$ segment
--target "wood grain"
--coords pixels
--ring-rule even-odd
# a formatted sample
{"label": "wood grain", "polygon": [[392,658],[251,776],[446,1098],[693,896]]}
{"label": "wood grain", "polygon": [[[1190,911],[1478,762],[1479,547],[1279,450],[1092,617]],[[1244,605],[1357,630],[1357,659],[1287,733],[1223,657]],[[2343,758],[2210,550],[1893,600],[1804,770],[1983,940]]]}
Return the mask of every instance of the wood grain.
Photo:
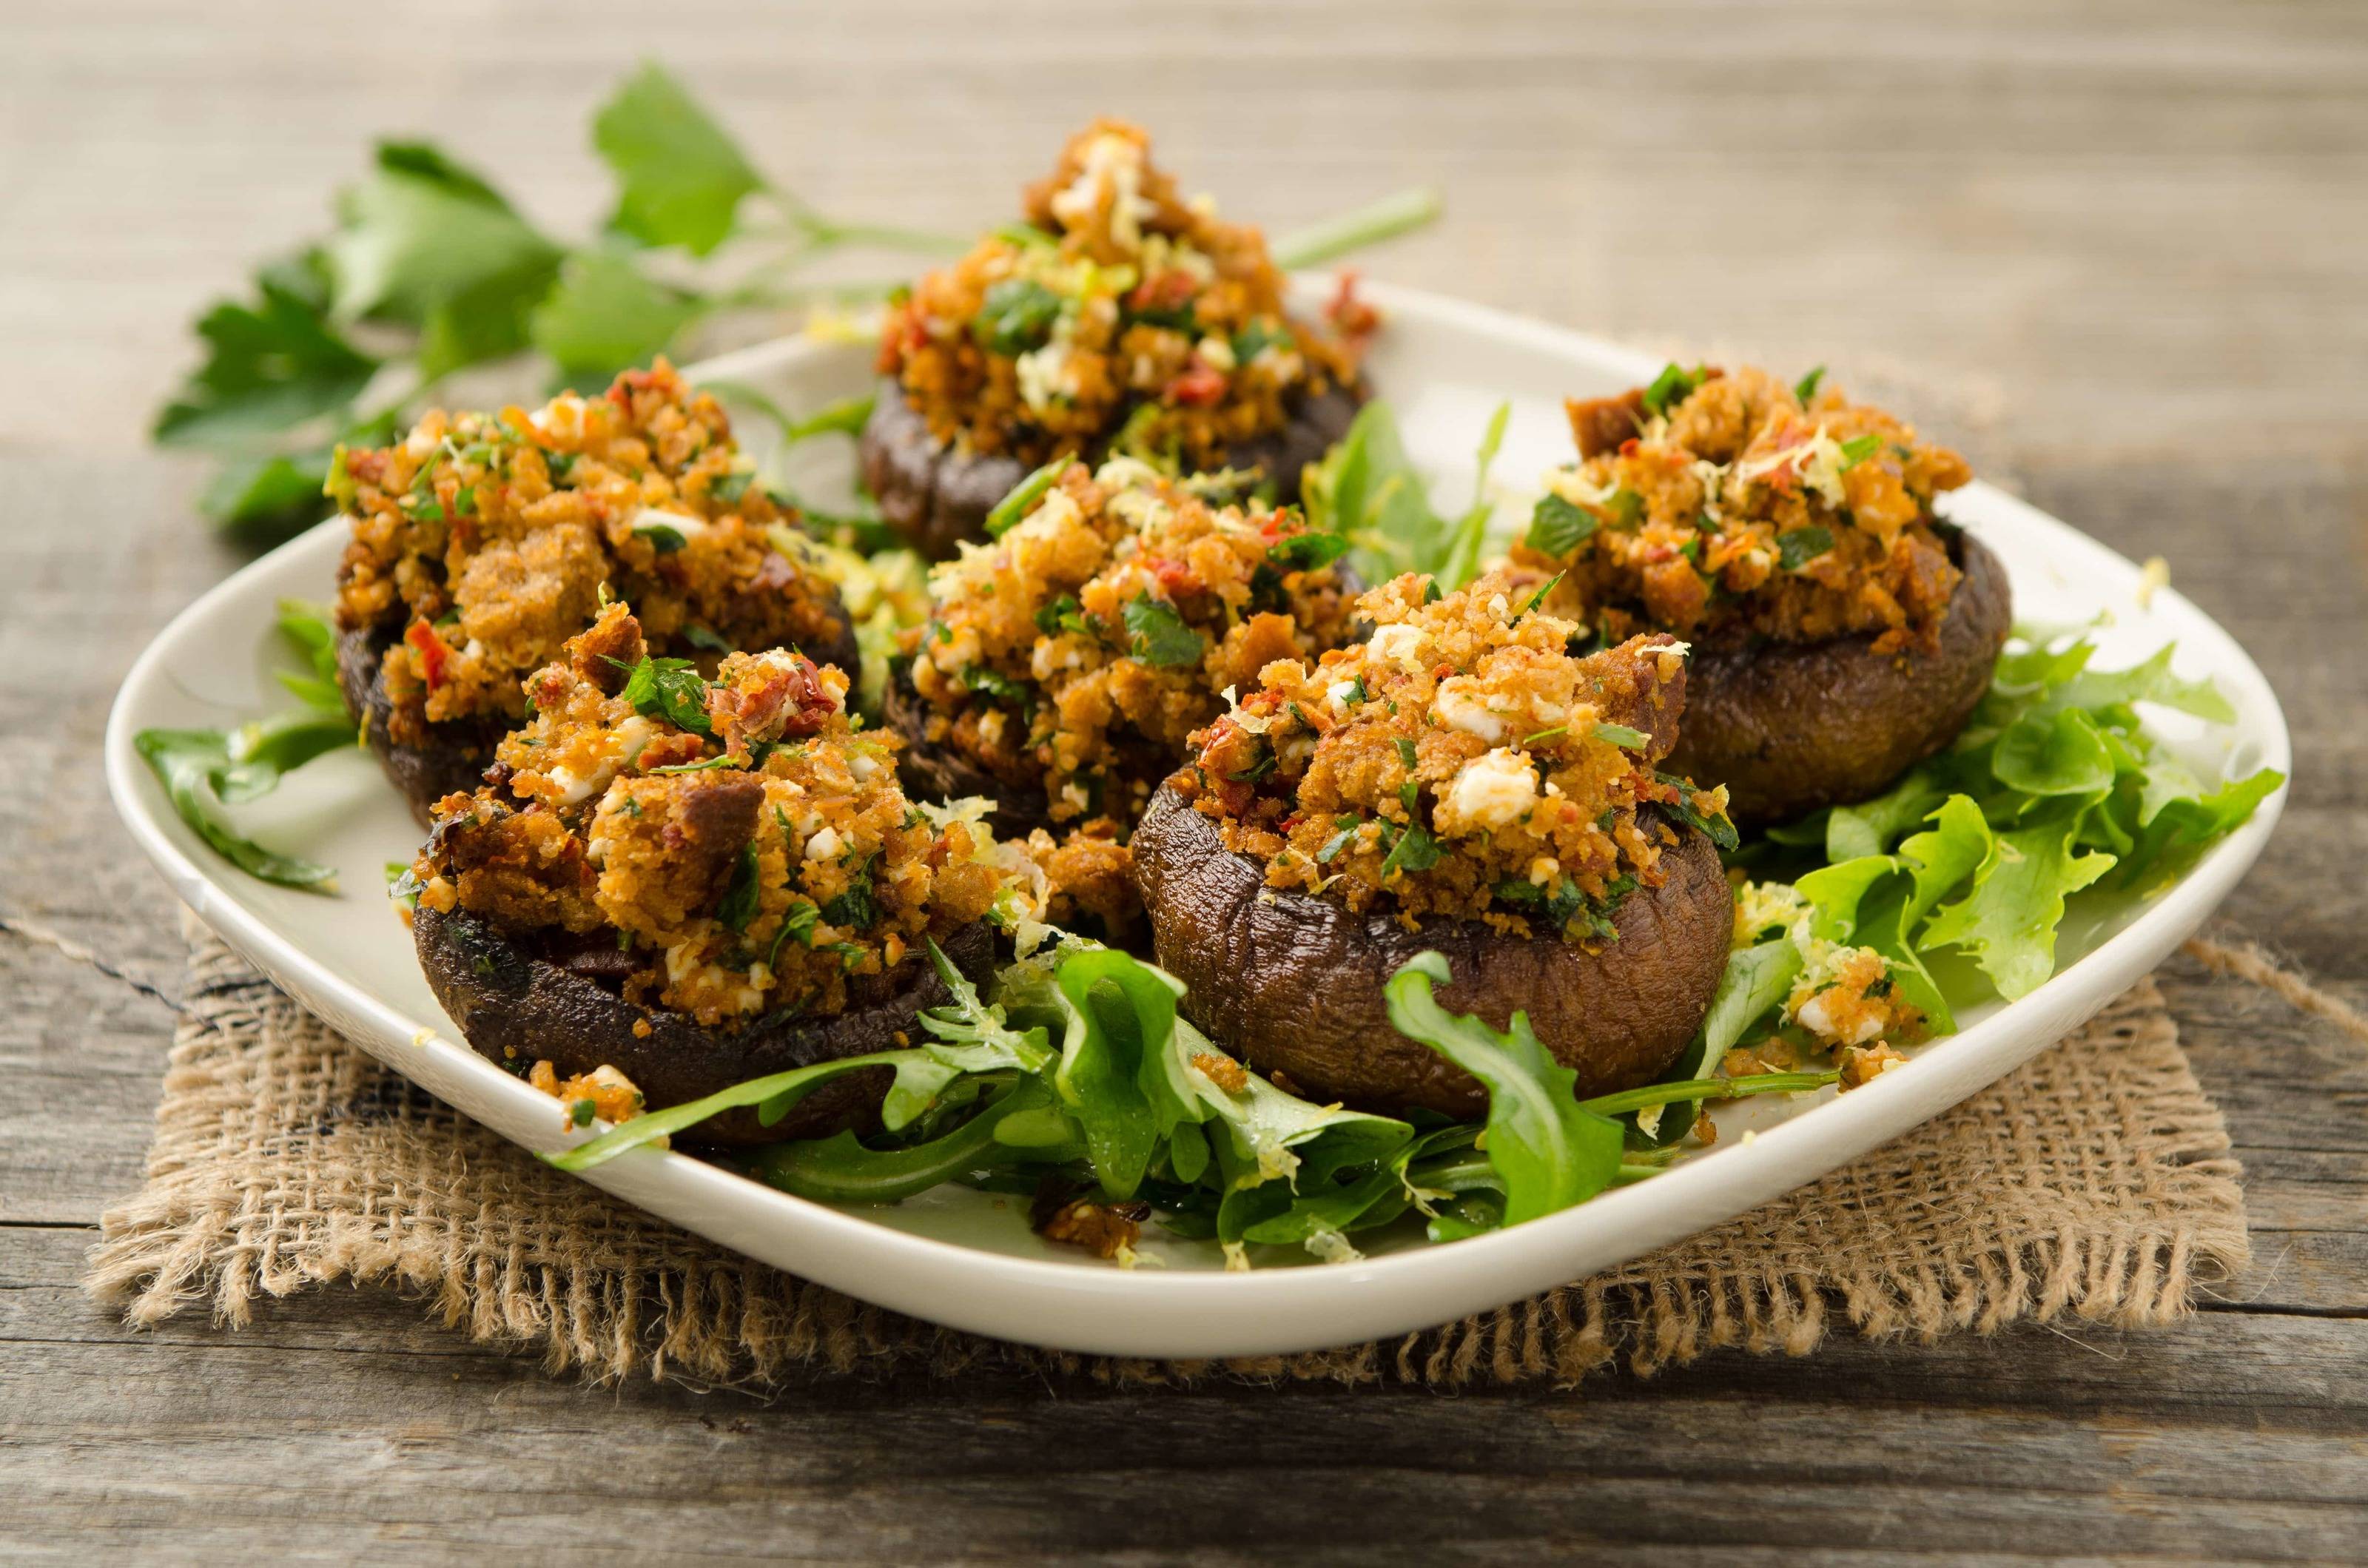
{"label": "wood grain", "polygon": [[2175,963],[2164,987],[2245,1163],[2256,1262],[2183,1328],[2143,1336],[2032,1329],[1921,1346],[1834,1341],[1801,1363],[1723,1355],[1654,1380],[1448,1397],[1370,1388],[1137,1393],[1008,1379],[814,1382],[768,1403],[659,1386],[590,1392],[442,1330],[388,1292],[328,1292],[285,1302],[239,1335],[188,1318],[135,1335],[85,1301],[75,1281],[100,1207],[138,1181],[181,961],[169,898],[113,822],[96,761],[107,699],[139,646],[236,560],[191,518],[195,467],[141,446],[147,414],[188,358],[188,320],[261,256],[306,236],[375,133],[432,132],[571,233],[597,220],[605,194],[580,129],[598,94],[639,51],[663,53],[784,180],[832,211],[960,230],[991,218],[1076,119],[1104,106],[1145,119],[1188,179],[1272,226],[1419,179],[1449,188],[1449,222],[1369,260],[1372,271],[1606,331],[1748,345],[1782,364],[1907,365],[1990,392],[1996,418],[1973,442],[2009,454],[2024,494],[2135,557],[2157,554],[2266,669],[2295,731],[2298,777],[2285,824],[2221,919],[2368,1006],[2368,14],[2338,3],[2002,5],[1907,12],[1864,3],[1387,4],[762,6],[686,0],[653,15],[609,0],[430,0],[395,9],[113,1],[14,16],[0,77],[0,334],[13,358],[0,409],[0,484],[13,551],[0,605],[0,1496],[10,1555],[251,1558],[667,1552],[848,1560],[1644,1557],[2092,1557],[2356,1562],[2368,1516],[2368,1056],[2272,1000]]}

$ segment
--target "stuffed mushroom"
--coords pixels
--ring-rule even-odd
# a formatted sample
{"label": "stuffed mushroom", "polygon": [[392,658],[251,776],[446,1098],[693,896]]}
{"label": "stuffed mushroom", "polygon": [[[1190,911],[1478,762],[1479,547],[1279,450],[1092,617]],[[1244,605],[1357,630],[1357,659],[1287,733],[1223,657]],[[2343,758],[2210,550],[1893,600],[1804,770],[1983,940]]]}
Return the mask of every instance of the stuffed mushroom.
{"label": "stuffed mushroom", "polygon": [[1110,459],[1097,473],[1071,463],[1004,536],[932,569],[928,621],[906,635],[905,653],[893,664],[884,711],[911,742],[905,766],[921,793],[991,797],[1011,831],[1104,822],[1122,832],[1187,751],[1192,733],[1224,711],[1226,688],[1249,687],[1270,661],[1310,658],[1348,640],[1353,611],[1341,535],[1312,530],[1295,508],[1219,504],[1131,459]]}
{"label": "stuffed mushroom", "polygon": [[1889,415],[1809,379],[1795,389],[1759,369],[1683,371],[1672,365],[1651,388],[1567,405],[1581,460],[1554,473],[1516,560],[1564,574],[1549,607],[1588,622],[1605,642],[1652,630],[1691,641],[1689,709],[1673,767],[1729,790],[1736,821],[1760,825],[1871,797],[1957,735],[1988,685],[2012,617],[2004,567],[1977,540],[1936,517],[1935,499],[1971,479],[1964,460]]}
{"label": "stuffed mushroom", "polygon": [[1404,575],[1360,601],[1376,629],[1364,645],[1269,665],[1257,687],[1197,737],[1195,756],[1167,781],[1134,835],[1132,856],[1159,962],[1184,982],[1183,1011],[1247,1062],[1306,1095],[1385,1113],[1420,1108],[1464,1119],[1486,1104],[1477,1082],[1390,1026],[1383,984],[1421,950],[1445,953],[1453,977],[1442,1004],[1502,1026],[1522,1010],[1548,1051],[1576,1071],[1581,1096],[1651,1082],[1689,1042],[1708,1007],[1729,953],[1733,903],[1713,838],[1732,840],[1720,790],[1701,790],[1658,768],[1677,742],[1687,682],[1685,647],[1668,636],[1644,637],[1582,657],[1568,651],[1585,629],[1536,608],[1548,577],[1505,567],[1441,599],[1427,577]]}
{"label": "stuffed mushroom", "polygon": [[632,601],[643,638],[656,656],[693,658],[712,672],[723,652],[789,645],[852,671],[858,666],[852,631],[832,584],[811,569],[792,515],[768,496],[734,445],[724,410],[661,361],[653,370],[627,372],[600,398],[562,394],[533,414],[512,406],[496,415],[430,411],[403,440],[383,449],[337,451],[329,485],[352,528],[339,572],[337,610],[339,684],[374,753],[423,821],[437,798],[475,787],[501,736],[527,714],[520,683],[593,622],[606,595]]}
{"label": "stuffed mushroom", "polygon": [[[502,741],[486,786],[438,801],[428,842],[406,879],[416,945],[432,988],[474,1049],[520,1073],[583,1085],[620,1084],[655,1108],[695,1098],[755,1076],[908,1043],[916,1010],[949,1000],[927,950],[932,940],[973,981],[993,970],[997,932],[1035,917],[1042,877],[1014,846],[997,844],[971,810],[916,807],[896,786],[894,735],[864,730],[845,712],[846,676],[786,650],[726,654],[712,682],[684,661],[653,655],[635,616],[615,603],[524,687],[533,716]],[[701,1125],[698,1138],[724,1144],[815,1136],[867,1121],[886,1087],[883,1074],[833,1080],[768,1130],[743,1110]]]}
{"label": "stuffed mushroom", "polygon": [[1053,175],[1025,192],[1025,222],[997,230],[951,268],[926,276],[888,312],[881,350],[879,394],[860,444],[863,473],[885,519],[930,557],[949,557],[962,540],[984,538],[988,514],[1036,467],[1064,454],[1098,460],[1112,449],[1178,460],[1184,469],[1251,472],[1280,500],[1296,500],[1302,470],[1344,435],[1361,399],[1358,358],[1377,318],[1346,289],[1320,323],[1292,318],[1283,308],[1284,281],[1257,229],[1220,222],[1206,199],[1186,199],[1150,158],[1148,137],[1134,125],[1102,119],[1069,142]]}

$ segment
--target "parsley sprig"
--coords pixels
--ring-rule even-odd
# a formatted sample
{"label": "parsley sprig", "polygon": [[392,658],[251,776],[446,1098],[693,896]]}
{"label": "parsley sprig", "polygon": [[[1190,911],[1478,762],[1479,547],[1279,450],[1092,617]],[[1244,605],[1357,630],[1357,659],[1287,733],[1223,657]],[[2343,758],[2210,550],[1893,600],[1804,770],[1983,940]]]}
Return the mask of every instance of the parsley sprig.
{"label": "parsley sprig", "polygon": [[615,207],[602,233],[575,242],[552,236],[481,173],[425,141],[381,141],[363,177],[339,193],[332,231],[256,270],[249,299],[217,302],[195,324],[206,356],[159,411],[151,434],[159,444],[211,452],[218,464],[199,504],[210,518],[262,541],[283,537],[326,514],[322,484],[335,447],[382,444],[443,379],[470,367],[517,360],[521,391],[538,381],[587,389],[677,346],[694,326],[733,311],[801,306],[880,293],[878,287],[800,283],[809,264],[849,247],[940,253],[960,248],[953,239],[828,219],[758,171],[737,143],[664,67],[647,62],[620,84],[592,117],[591,142],[615,180]]}

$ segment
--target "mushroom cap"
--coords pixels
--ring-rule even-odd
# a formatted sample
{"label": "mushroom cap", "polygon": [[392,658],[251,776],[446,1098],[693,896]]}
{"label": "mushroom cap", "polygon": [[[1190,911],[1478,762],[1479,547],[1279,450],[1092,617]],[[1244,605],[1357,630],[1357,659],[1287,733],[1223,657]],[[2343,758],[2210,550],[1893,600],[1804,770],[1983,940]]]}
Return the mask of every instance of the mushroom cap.
{"label": "mushroom cap", "polygon": [[1679,741],[1665,767],[1704,787],[1726,785],[1732,819],[1744,827],[1784,822],[1827,806],[1868,800],[1957,736],[1987,690],[2012,620],[2011,593],[2004,565],[1978,540],[1956,528],[1942,529],[1963,574],[1939,631],[1938,652],[1876,653],[1872,633],[1797,644],[1759,640],[1736,630],[1697,636],[1690,658],[1687,706]]}
{"label": "mushroom cap", "polygon": [[1541,1043],[1577,1075],[1576,1093],[1584,1097],[1653,1082],[1693,1038],[1725,970],[1733,929],[1732,896],[1714,847],[1704,835],[1690,830],[1661,856],[1662,883],[1629,893],[1612,916],[1619,938],[1595,950],[1550,937],[1506,935],[1477,920],[1422,917],[1410,931],[1392,915],[1354,913],[1324,898],[1267,887],[1262,866],[1224,847],[1216,824],[1171,789],[1161,790],[1132,841],[1133,861],[1160,964],[1186,983],[1182,1013],[1258,1071],[1281,1073],[1308,1096],[1386,1114],[1421,1108],[1463,1119],[1484,1112],[1486,1096],[1474,1079],[1391,1026],[1383,985],[1407,960],[1429,949],[1445,955],[1453,979],[1438,992],[1442,1006],[1505,1028],[1513,1012],[1524,1011]]}
{"label": "mushroom cap", "polygon": [[[1028,476],[1029,466],[1009,456],[962,452],[937,439],[894,378],[882,378],[859,444],[860,469],[883,518],[924,555],[934,560],[952,557],[960,542],[985,539],[986,515]],[[1296,398],[1281,428],[1228,449],[1225,466],[1261,469],[1275,486],[1278,502],[1298,501],[1302,471],[1344,437],[1368,393],[1361,384]],[[1099,461],[1099,447],[1088,454],[1088,460]]]}
{"label": "mushroom cap", "polygon": [[[680,1012],[636,1006],[584,974],[528,952],[485,922],[459,910],[445,915],[422,907],[413,916],[417,954],[436,996],[479,1055],[516,1070],[549,1059],[563,1078],[610,1065],[632,1081],[653,1110],[680,1104],[757,1077],[913,1042],[919,1010],[947,1004],[951,996],[923,949],[886,972],[852,981],[848,1007],[834,1017],[761,1020],[734,1032],[705,1028]],[[825,1083],[769,1128],[759,1123],[752,1108],[725,1113],[681,1135],[686,1142],[711,1146],[743,1146],[815,1137],[871,1123],[893,1076],[879,1067]],[[939,946],[955,968],[973,983],[984,983],[995,968],[996,944],[989,926],[976,922],[952,932]]]}

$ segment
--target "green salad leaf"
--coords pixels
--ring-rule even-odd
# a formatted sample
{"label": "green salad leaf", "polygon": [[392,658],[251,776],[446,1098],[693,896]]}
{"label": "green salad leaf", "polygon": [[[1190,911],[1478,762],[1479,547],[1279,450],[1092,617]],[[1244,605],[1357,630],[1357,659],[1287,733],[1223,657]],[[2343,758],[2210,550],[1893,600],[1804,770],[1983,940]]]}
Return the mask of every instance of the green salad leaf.
{"label": "green salad leaf", "polygon": [[1509,404],[1498,405],[1484,433],[1477,453],[1477,474],[1472,504],[1452,521],[1432,512],[1424,481],[1408,455],[1390,407],[1377,399],[1361,408],[1345,437],[1303,472],[1303,500],[1312,528],[1344,535],[1354,543],[1350,563],[1368,583],[1379,583],[1408,571],[1432,575],[1443,592],[1462,585],[1478,571],[1495,507],[1486,490],[1509,414]]}
{"label": "green salad leaf", "polygon": [[[226,739],[220,731],[149,729],[135,735],[134,745],[165,790],[177,815],[211,846],[238,868],[261,880],[290,887],[327,890],[336,879],[335,868],[268,849],[231,829],[214,812],[211,804],[222,797],[217,781],[232,779],[233,764]],[[257,787],[239,795],[243,800],[261,791]]]}
{"label": "green salad leaf", "polygon": [[1497,1031],[1473,1017],[1449,1013],[1436,1002],[1432,985],[1452,979],[1444,956],[1426,951],[1402,968],[1383,986],[1392,1023],[1404,1034],[1430,1048],[1479,1080],[1489,1095],[1486,1154],[1504,1184],[1504,1223],[1514,1224],[1578,1203],[1611,1185],[1621,1164],[1623,1131],[1612,1118],[1582,1108],[1575,1096],[1575,1071],[1555,1062],[1540,1044],[1522,1013],[1515,1012],[1506,1031]]}
{"label": "green salad leaf", "polygon": [[1816,908],[1819,938],[1876,949],[1937,1030],[1951,1028],[1950,1012],[1926,961],[1944,950],[1963,954],[2007,1000],[2026,995],[2054,973],[2055,939],[2071,895],[2098,884],[2150,892],[2169,884],[2202,850],[2242,823],[2283,780],[2268,767],[2232,781],[2203,781],[2146,727],[2142,708],[2165,708],[2218,723],[2234,720],[2236,710],[2210,682],[2178,676],[2168,646],[2125,670],[2095,669],[2096,644],[2084,633],[2017,634],[2000,657],[1992,686],[1954,745],[1907,772],[1885,794],[1769,834],[1778,849],[1823,848],[1827,864],[1798,877],[1796,888]]}

